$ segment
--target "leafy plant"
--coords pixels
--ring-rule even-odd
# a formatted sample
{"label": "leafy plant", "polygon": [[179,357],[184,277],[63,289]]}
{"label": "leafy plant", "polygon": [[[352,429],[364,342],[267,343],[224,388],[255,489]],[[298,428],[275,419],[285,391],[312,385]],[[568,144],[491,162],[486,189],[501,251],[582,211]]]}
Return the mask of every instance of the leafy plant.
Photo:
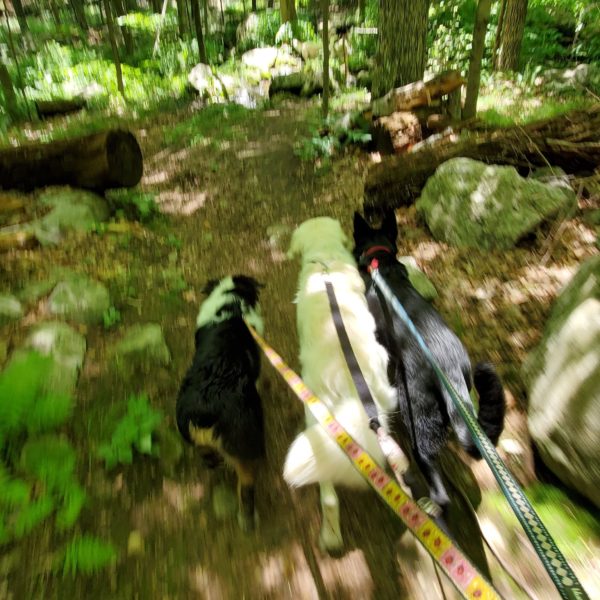
{"label": "leafy plant", "polygon": [[74,537],[61,554],[55,564],[57,569],[62,571],[63,576],[69,575],[73,577],[79,574],[93,574],[115,561],[117,557],[117,552],[113,545],[93,536],[87,535],[83,535]]}
{"label": "leafy plant", "polygon": [[157,452],[157,447],[153,440],[153,435],[163,418],[162,413],[152,408],[149,403],[146,394],[131,396],[127,403],[127,412],[117,423],[110,441],[101,445],[98,450],[99,456],[104,459],[106,468],[110,469],[119,464],[132,464],[134,449],[143,454],[151,455]]}
{"label": "leafy plant", "polygon": [[103,325],[105,329],[109,329],[113,327],[118,324],[121,320],[121,315],[120,311],[113,306],[111,306],[103,312]]}
{"label": "leafy plant", "polygon": [[120,211],[127,218],[131,220],[137,220],[141,222],[146,222],[150,220],[159,213],[154,194],[141,192],[139,190],[121,189],[114,189],[106,191],[106,197],[111,207],[115,211]]}

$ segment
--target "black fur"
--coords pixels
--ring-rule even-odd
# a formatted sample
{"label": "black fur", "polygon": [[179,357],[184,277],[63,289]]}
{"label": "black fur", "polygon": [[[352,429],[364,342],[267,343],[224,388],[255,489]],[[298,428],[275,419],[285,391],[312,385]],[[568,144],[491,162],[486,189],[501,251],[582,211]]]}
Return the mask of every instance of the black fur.
{"label": "black fur", "polygon": [[[177,426],[184,439],[191,443],[190,426],[206,430],[211,429],[214,442],[210,447],[222,453],[227,461],[237,470],[240,479],[240,469],[249,468],[265,456],[263,414],[261,402],[256,386],[260,368],[260,352],[243,320],[243,307],[253,308],[257,305],[259,284],[251,278],[243,276],[235,276],[233,294],[236,300],[217,308],[215,315],[222,316],[224,310],[229,315],[224,321],[206,324],[195,331],[195,353],[192,364],[182,382],[177,400],[176,409]],[[253,485],[242,484],[240,480],[239,487],[249,488],[240,493],[240,514],[248,520],[254,510]],[[209,294],[213,292],[219,281],[209,281],[203,290]]]}
{"label": "black fur", "polygon": [[[397,390],[400,422],[395,424],[395,429],[410,437],[413,455],[429,485],[431,498],[442,506],[448,504],[448,496],[437,465],[437,458],[447,441],[451,424],[461,444],[470,455],[479,458],[479,453],[465,424],[455,408],[451,398],[441,384],[412,335],[383,296],[378,293],[366,268],[373,257],[378,260],[379,271],[402,304],[441,368],[462,397],[468,401],[472,382],[470,360],[464,347],[439,314],[414,288],[409,280],[406,268],[396,260],[397,249],[396,242],[398,232],[394,212],[387,212],[379,229],[372,229],[359,213],[354,214],[354,253],[365,280],[367,301],[376,321],[378,339],[390,354],[390,380]],[[474,383],[480,399],[478,422],[495,445],[502,431],[505,409],[505,400],[501,383],[491,364],[481,363],[474,368]]]}

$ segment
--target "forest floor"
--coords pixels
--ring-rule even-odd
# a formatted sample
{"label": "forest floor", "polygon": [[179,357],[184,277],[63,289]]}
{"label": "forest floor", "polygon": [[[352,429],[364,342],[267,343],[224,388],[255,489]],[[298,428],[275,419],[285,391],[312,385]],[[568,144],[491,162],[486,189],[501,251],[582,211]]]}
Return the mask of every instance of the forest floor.
{"label": "forest floor", "polygon": [[[77,527],[112,541],[121,553],[116,565],[96,576],[63,579],[48,572],[53,550],[50,530],[34,533],[13,549],[5,574],[0,571],[0,599],[186,599],[371,598],[375,600],[441,597],[437,579],[424,579],[411,566],[402,526],[372,493],[341,493],[342,527],[347,549],[341,557],[328,557],[317,548],[320,514],[315,486],[290,492],[280,475],[288,446],[303,422],[303,408],[264,360],[260,386],[266,418],[267,460],[257,486],[258,531],[246,535],[240,532],[234,515],[223,519],[214,514],[210,492],[224,480],[233,487],[235,479],[224,471],[205,471],[191,447],[174,469],[163,468],[155,458],[137,456],[131,466],[108,471],[94,458],[98,443],[107,437],[108,413],[133,393],[147,392],[153,406],[161,409],[173,429],[175,394],[192,357],[194,326],[203,284],[210,278],[247,272],[266,284],[261,298],[266,338],[294,368],[298,368],[294,304],[298,265],[284,256],[290,232],[301,220],[320,215],[333,216],[351,233],[353,211],[361,209],[363,182],[370,155],[351,150],[320,171],[294,154],[294,145],[316,121],[317,107],[285,103],[268,111],[215,110],[208,127],[195,106],[130,124],[142,147],[145,163],[142,190],[154,193],[164,215],[147,225],[132,224],[127,230],[72,236],[60,246],[5,254],[0,283],[10,290],[44,278],[59,265],[77,270],[105,283],[122,317],[116,328],[85,327],[88,351],[78,384],[76,412],[69,433],[81,452],[80,474],[90,498]],[[398,211],[401,253],[413,256],[440,292],[435,304],[465,343],[474,362],[484,358],[494,361],[509,393],[516,422],[521,423],[526,390],[520,365],[539,338],[553,298],[581,261],[595,252],[595,235],[579,215],[508,252],[461,252],[434,241],[410,208]],[[109,351],[124,326],[139,322],[161,324],[172,358],[171,365],[126,378],[112,364]],[[510,565],[539,598],[555,597],[550,584],[513,525],[502,525],[493,492],[484,498],[485,519],[496,524],[489,530],[512,537],[498,540]],[[599,527],[582,531],[573,525],[564,539],[570,508],[566,503],[556,536],[592,595],[600,594]],[[521,597],[492,564],[495,580],[506,597]],[[142,538],[142,549],[127,555],[128,541],[133,530]],[[17,327],[7,329],[11,348],[18,345],[26,331]],[[29,325],[44,316],[33,311],[26,320]],[[448,598],[453,595],[449,582],[443,583]]]}

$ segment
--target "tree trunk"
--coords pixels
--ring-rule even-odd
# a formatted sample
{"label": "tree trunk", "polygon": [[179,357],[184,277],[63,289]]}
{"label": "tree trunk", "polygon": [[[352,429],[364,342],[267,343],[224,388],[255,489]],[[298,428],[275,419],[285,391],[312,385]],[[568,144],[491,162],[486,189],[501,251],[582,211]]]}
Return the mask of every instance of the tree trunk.
{"label": "tree trunk", "polygon": [[18,115],[17,100],[12,81],[8,70],[4,62],[0,62],[0,85],[4,95],[6,110],[12,122],[18,121]]}
{"label": "tree trunk", "polygon": [[329,105],[329,90],[330,86],[329,67],[329,0],[321,0],[323,25],[322,39],[323,43],[323,85],[322,108],[322,114],[324,119],[326,119],[328,115]]}
{"label": "tree trunk", "polygon": [[133,134],[124,130],[111,130],[89,136],[57,141],[46,144],[36,144],[0,149],[0,187],[7,189],[15,188],[28,190],[49,185],[69,185],[88,189],[101,190],[117,187],[133,187],[140,181],[143,170],[143,162],[141,150]]}
{"label": "tree trunk", "polygon": [[104,5],[109,37],[115,66],[118,90],[124,98],[125,96],[121,65],[116,39],[115,30],[111,7],[110,0],[104,0]]}
{"label": "tree trunk", "polygon": [[[133,46],[133,39],[130,31],[127,26],[119,26],[125,47],[126,54],[130,56],[133,54],[134,47]],[[125,15],[126,11],[125,6],[123,0],[111,0],[114,10],[115,14],[119,17]]]}
{"label": "tree trunk", "polygon": [[152,12],[156,14],[160,13],[161,9],[161,0],[151,0]]}
{"label": "tree trunk", "polygon": [[257,12],[257,0],[252,0],[252,3],[251,8],[252,12]]}
{"label": "tree trunk", "polygon": [[481,75],[481,67],[485,44],[485,38],[491,10],[492,0],[479,0],[476,9],[475,24],[469,68],[465,102],[463,113],[465,119],[473,118],[476,114],[477,104]]}
{"label": "tree trunk", "polygon": [[427,180],[442,162],[458,156],[471,158],[491,164],[508,164],[527,171],[533,166],[559,166],[570,174],[575,173],[585,175],[593,173],[600,161],[600,103],[589,109],[569,112],[565,115],[523,126],[510,127],[480,134],[446,145],[426,147],[418,151],[393,156],[370,168],[365,185],[365,206],[390,206],[395,207],[412,204],[419,196]]}
{"label": "tree trunk", "polygon": [[187,12],[185,6],[185,0],[176,0],[177,6],[177,13],[178,27],[179,35],[180,39],[184,40],[189,30],[188,26],[187,17]]}
{"label": "tree trunk", "polygon": [[295,4],[295,0],[280,0],[281,21],[282,23],[295,21],[297,17],[296,12]]}
{"label": "tree trunk", "polygon": [[208,0],[202,0],[203,10],[203,18],[204,30],[204,34],[206,38],[209,36],[210,32],[209,13]]}
{"label": "tree trunk", "polygon": [[203,35],[201,19],[200,12],[199,0],[191,0],[192,13],[194,25],[199,52],[200,62],[206,64],[208,63],[207,58]]}
{"label": "tree trunk", "polygon": [[392,89],[384,96],[372,102],[372,111],[374,116],[381,116],[388,115],[396,111],[408,111],[416,107],[430,105],[432,100],[448,94],[462,86],[465,82],[459,71],[447,71],[425,82],[417,81],[396,89]]}
{"label": "tree trunk", "polygon": [[[26,35],[29,31],[26,17],[21,0],[13,0],[12,3],[19,25],[22,35]],[[6,10],[6,8],[3,9]]]}
{"label": "tree trunk", "polygon": [[507,0],[500,0],[500,10],[499,14],[498,21],[492,54],[492,68],[497,71],[498,51],[504,22],[504,18],[506,10],[506,4]]}
{"label": "tree trunk", "polygon": [[74,14],[75,19],[79,27],[84,30],[88,30],[88,26],[85,14],[83,0],[69,0]]}
{"label": "tree trunk", "polygon": [[364,21],[366,10],[366,1],[364,0],[359,0],[358,3],[359,18],[362,24],[363,20]]}
{"label": "tree trunk", "polygon": [[528,0],[506,0],[506,8],[500,37],[497,67],[499,71],[513,71],[518,70],[521,45],[524,31]]}
{"label": "tree trunk", "polygon": [[378,98],[392,88],[422,80],[426,66],[427,54],[426,42],[429,4],[429,0],[381,0],[379,15],[379,44],[377,66],[374,74],[373,91],[373,97]]}

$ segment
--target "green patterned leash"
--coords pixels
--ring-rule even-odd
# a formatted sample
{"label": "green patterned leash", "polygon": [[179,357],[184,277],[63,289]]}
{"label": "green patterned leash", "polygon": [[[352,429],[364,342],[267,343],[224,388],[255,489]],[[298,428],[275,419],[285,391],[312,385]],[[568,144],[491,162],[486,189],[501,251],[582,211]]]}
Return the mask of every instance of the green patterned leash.
{"label": "green patterned leash", "polygon": [[373,280],[384,296],[415,338],[439,379],[452,398],[459,412],[469,428],[475,443],[491,469],[507,500],[530,540],[534,548],[562,598],[569,600],[590,600],[584,589],[519,485],[505,465],[491,442],[479,425],[473,413],[459,395],[438,365],[417,329],[400,302],[393,293],[378,270],[378,261],[374,259],[368,268]]}

